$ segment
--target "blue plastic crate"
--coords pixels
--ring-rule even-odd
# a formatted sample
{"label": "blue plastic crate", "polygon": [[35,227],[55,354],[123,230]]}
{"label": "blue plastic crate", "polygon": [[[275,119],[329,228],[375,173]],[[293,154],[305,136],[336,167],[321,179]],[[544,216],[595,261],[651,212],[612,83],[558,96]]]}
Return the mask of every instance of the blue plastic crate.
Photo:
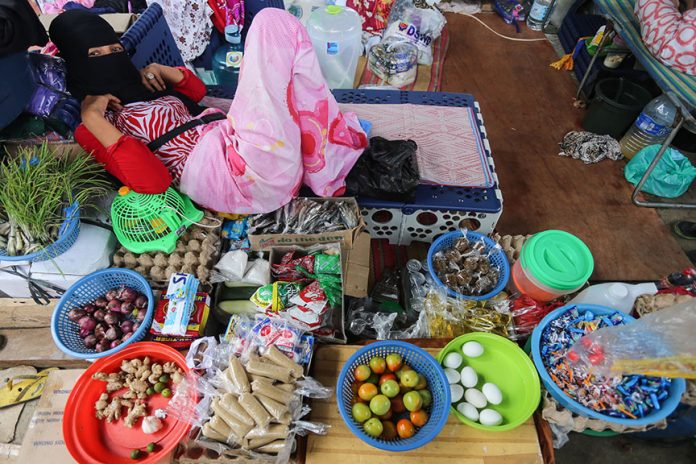
{"label": "blue plastic crate", "polygon": [[453,187],[424,184],[418,187],[414,201],[410,203],[393,202],[365,197],[357,199],[372,238],[387,238],[393,244],[409,245],[413,240],[429,242],[448,232],[464,227],[489,235],[493,230],[502,212],[502,193],[498,186],[498,181],[485,128],[479,106],[471,94],[436,92],[393,91],[353,89],[350,90],[334,90],[333,93],[339,103],[378,104],[405,104],[468,107],[474,109],[478,126],[495,184],[492,188]]}
{"label": "blue plastic crate", "polygon": [[153,62],[170,66],[183,66],[184,63],[170,30],[164,18],[161,6],[153,2],[140,16],[135,22],[122,36],[120,40],[135,66],[139,69]]}

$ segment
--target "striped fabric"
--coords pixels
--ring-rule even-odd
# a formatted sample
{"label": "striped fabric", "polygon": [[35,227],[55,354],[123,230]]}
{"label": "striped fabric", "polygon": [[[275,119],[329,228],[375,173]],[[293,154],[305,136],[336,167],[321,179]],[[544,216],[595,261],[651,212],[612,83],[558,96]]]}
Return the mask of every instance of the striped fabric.
{"label": "striped fabric", "polygon": [[595,0],[595,2],[603,12],[613,20],[618,31],[636,57],[646,70],[657,83],[664,92],[670,90],[681,97],[692,107],[696,108],[696,76],[691,76],[669,68],[657,60],[646,47],[641,38],[640,26],[634,12],[635,0]]}

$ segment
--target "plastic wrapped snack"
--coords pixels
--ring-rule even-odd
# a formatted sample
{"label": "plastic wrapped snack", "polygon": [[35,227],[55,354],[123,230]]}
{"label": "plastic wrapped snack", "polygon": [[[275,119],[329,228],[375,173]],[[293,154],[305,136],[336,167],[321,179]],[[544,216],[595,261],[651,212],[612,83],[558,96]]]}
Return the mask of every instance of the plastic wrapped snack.
{"label": "plastic wrapped snack", "polygon": [[603,327],[581,338],[569,351],[568,358],[575,363],[583,363],[599,375],[607,376],[620,374],[627,375],[639,374],[652,376],[696,379],[696,344],[693,337],[696,332],[696,300],[690,300],[660,311],[649,314],[629,324]]}
{"label": "plastic wrapped snack", "polygon": [[386,83],[395,87],[404,87],[415,82],[417,74],[418,58],[418,48],[412,43],[394,39],[385,41],[370,48],[368,56],[368,63],[371,71]]}
{"label": "plastic wrapped snack", "polygon": [[446,22],[445,18],[440,11],[434,8],[420,8],[416,7],[413,0],[397,0],[394,5],[390,14],[388,26],[383,35],[383,40],[393,39],[412,43],[418,47],[418,64],[431,65],[433,61],[432,52],[432,42],[439,37]]}

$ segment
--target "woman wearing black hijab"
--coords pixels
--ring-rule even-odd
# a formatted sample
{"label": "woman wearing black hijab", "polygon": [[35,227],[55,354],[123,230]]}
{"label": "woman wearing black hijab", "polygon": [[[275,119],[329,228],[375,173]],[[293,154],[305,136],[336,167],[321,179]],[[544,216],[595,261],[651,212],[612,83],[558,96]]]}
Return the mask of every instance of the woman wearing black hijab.
{"label": "woman wearing black hijab", "polygon": [[157,157],[146,147],[146,143],[191,120],[203,110],[195,104],[205,95],[205,85],[187,68],[174,68],[153,63],[139,72],[131,62],[112,27],[102,17],[83,10],[71,10],[61,14],[51,23],[49,34],[66,63],[68,88],[72,95],[82,102],[82,123],[75,132],[75,139],[120,179],[128,179],[129,186],[140,193],[161,193],[171,184],[172,176],[180,173],[186,155],[198,138],[195,130],[189,130],[157,150]]}
{"label": "woman wearing black hijab", "polygon": [[[306,30],[293,16],[280,9],[266,8],[256,16],[249,30],[236,96],[226,116],[217,110],[208,109],[198,115],[202,109],[196,104],[205,94],[204,84],[189,70],[152,64],[139,72],[132,64],[111,27],[101,18],[88,12],[76,10],[63,13],[51,23],[50,36],[66,62],[68,90],[82,101],[82,125],[75,131],[75,139],[123,183],[139,193],[163,192],[174,178],[181,191],[203,206],[221,212],[248,214],[273,211],[288,202],[304,182],[319,196],[331,196],[345,192],[345,178],[366,146],[367,139],[355,114],[342,114],[321,73],[317,58]],[[156,148],[152,146],[183,127],[187,129]],[[206,122],[191,128],[191,122]]]}

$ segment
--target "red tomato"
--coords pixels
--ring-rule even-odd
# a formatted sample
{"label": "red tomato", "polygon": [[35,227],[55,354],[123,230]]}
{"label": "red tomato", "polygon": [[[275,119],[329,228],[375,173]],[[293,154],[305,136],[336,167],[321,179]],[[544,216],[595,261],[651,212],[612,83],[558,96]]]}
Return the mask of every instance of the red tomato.
{"label": "red tomato", "polygon": [[396,427],[393,422],[386,420],[382,421],[383,427],[383,431],[381,437],[386,440],[392,440],[397,438],[397,434]]}
{"label": "red tomato", "polygon": [[396,413],[401,413],[405,411],[405,408],[402,395],[398,395],[397,397],[391,399],[391,409]]}
{"label": "red tomato", "polygon": [[412,437],[415,433],[415,428],[413,424],[407,419],[402,419],[397,422],[396,429],[397,427],[397,433],[400,438],[408,438]]}
{"label": "red tomato", "polygon": [[397,381],[397,378],[395,374],[391,373],[385,373],[387,374],[383,374],[379,379],[379,385],[383,385],[381,384],[388,380],[393,380]]}
{"label": "red tomato", "polygon": [[418,411],[414,411],[410,413],[410,419],[413,424],[418,427],[422,427],[423,426],[427,423],[428,419],[428,414],[422,409]]}

